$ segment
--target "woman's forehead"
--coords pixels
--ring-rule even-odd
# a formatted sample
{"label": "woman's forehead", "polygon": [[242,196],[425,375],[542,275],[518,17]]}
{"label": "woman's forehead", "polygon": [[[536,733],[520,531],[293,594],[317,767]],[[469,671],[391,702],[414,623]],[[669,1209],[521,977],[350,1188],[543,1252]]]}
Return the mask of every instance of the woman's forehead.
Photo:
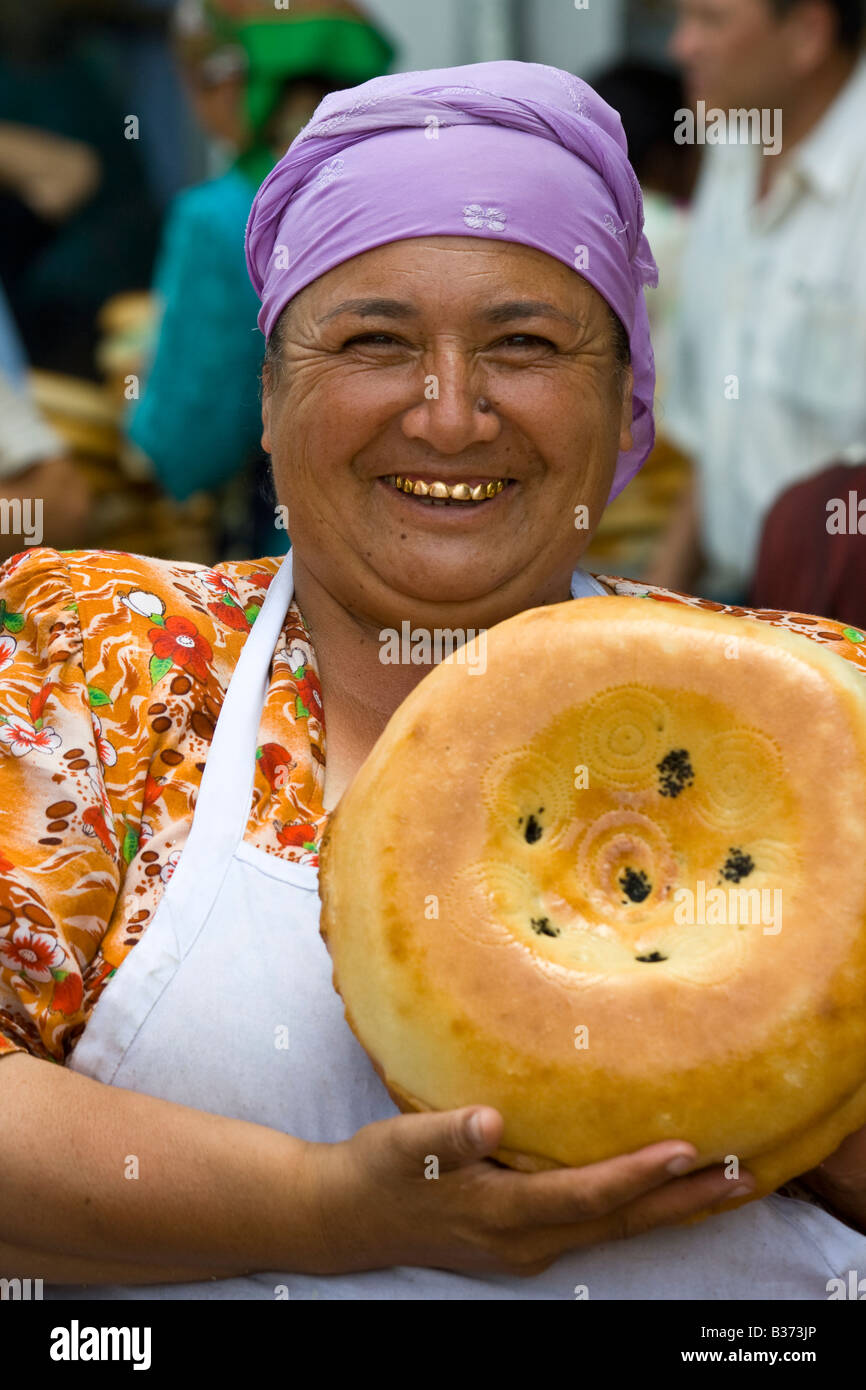
{"label": "woman's forehead", "polygon": [[332,318],[358,301],[376,300],[413,303],[418,306],[447,305],[469,309],[490,308],[492,298],[537,303],[561,311],[580,309],[584,316],[594,303],[603,311],[604,299],[580,274],[549,254],[524,244],[473,237],[431,236],[387,243],[351,258],[312,282],[297,297],[298,308],[304,302]]}

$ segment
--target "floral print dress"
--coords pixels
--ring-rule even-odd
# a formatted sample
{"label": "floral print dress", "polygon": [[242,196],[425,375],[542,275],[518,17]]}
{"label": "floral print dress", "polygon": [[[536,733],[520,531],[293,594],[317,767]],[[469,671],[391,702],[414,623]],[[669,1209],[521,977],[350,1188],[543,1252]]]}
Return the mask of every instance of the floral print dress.
{"label": "floral print dress", "polygon": [[[0,568],[0,1052],[20,1050],[63,1064],[117,967],[146,931],[184,845],[220,708],[237,660],[281,558],[215,567],[152,560],[115,552],[59,554],[42,547],[15,557]],[[295,603],[290,604],[274,654],[262,720],[247,838],[267,852],[314,865],[323,822],[324,730],[320,690],[307,630]]]}
{"label": "floral print dress", "polygon": [[[0,566],[0,1053],[20,1051],[63,1065],[120,964],[146,931],[183,849],[219,711],[248,631],[255,620],[281,558],[224,563],[213,568],[113,552],[67,552],[38,547]],[[260,725],[252,803],[245,838],[269,854],[315,866],[324,823],[325,724],[311,636],[293,600],[274,651]],[[732,608],[613,577],[599,576],[616,593],[721,610],[788,627],[832,647],[866,674],[866,632],[807,615]]]}

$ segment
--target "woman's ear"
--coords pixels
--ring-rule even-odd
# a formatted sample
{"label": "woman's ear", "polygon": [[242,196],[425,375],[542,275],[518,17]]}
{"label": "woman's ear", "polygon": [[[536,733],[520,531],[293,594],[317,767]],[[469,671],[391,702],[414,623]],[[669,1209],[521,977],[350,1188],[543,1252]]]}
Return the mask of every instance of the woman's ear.
{"label": "woman's ear", "polygon": [[632,368],[628,367],[623,371],[622,400],[622,407],[620,425],[620,451],[624,452],[633,448],[632,422],[633,418],[633,390],[634,376]]}

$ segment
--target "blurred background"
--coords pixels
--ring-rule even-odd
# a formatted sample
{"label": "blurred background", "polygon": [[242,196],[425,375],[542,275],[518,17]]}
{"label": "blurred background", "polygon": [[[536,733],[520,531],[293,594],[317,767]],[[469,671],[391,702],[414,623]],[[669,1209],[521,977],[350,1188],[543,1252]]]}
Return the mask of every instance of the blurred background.
{"label": "blurred background", "polygon": [[[648,292],[658,375],[656,449],[644,470],[608,510],[583,562],[591,570],[685,589],[725,603],[756,603],[866,622],[866,242],[866,77],[861,0],[386,0],[4,0],[0,22],[0,560],[35,542],[66,549],[91,546],[208,563],[284,551],[266,459],[259,448],[262,341],[243,256],[243,230],[255,189],[327,93],[385,72],[512,58],[555,64],[588,80],[620,112],[645,198],[647,233],[660,269],[659,289]],[[684,138],[682,111],[753,109],[766,114],[762,137],[715,142],[698,121]],[[785,115],[782,152],[764,155],[775,111]]]}

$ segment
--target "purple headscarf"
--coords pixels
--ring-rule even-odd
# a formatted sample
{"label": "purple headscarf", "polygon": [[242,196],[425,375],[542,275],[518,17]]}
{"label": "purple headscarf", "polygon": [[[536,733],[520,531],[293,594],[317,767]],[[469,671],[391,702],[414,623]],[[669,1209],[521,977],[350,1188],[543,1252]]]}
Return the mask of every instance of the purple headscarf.
{"label": "purple headscarf", "polygon": [[603,296],[628,331],[634,377],[633,447],[619,456],[609,500],[618,494],[641,467],[653,446],[654,365],[643,286],[657,284],[657,269],[643,231],[643,202],[619,116],[582,80],[558,68],[516,60],[379,76],[354,88],[330,93],[261,186],[252,205],[246,232],[246,266],[263,305],[257,321],[267,339],[280,313],[297,292],[330,269],[363,252],[388,242],[433,235],[476,236],[524,244],[544,251],[574,269]]}

